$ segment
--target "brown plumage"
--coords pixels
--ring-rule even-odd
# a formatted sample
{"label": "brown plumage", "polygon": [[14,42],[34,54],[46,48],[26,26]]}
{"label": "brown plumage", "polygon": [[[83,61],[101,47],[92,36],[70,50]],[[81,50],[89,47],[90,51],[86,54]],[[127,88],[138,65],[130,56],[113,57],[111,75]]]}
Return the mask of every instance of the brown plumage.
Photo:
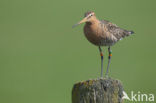
{"label": "brown plumage", "polygon": [[[84,16],[85,16],[83,20],[82,20],[77,24],[72,27],[74,27],[80,24],[85,22],[86,23],[84,27],[84,32],[85,36],[88,40],[89,41],[93,44],[99,46],[99,51],[100,49],[102,63],[101,64],[101,71],[102,72],[103,72],[103,59],[102,48],[101,50],[100,46],[108,46],[109,48],[108,47],[109,55],[109,62],[107,68],[106,76],[108,75],[108,71],[110,60],[112,54],[111,53],[110,46],[114,45],[117,42],[123,38],[130,35],[134,33],[133,31],[129,31],[121,28],[114,24],[108,21],[104,20],[98,20],[96,17],[94,12],[90,11],[88,12],[86,12]],[[101,77],[102,75],[102,73],[101,73]]]}
{"label": "brown plumage", "polygon": [[85,26],[84,27],[84,33],[87,39],[92,43],[98,46],[112,46],[114,44],[118,41],[127,36],[131,35],[134,32],[126,30],[120,28],[116,25],[108,21],[104,20],[101,21],[97,19],[94,13],[95,12],[87,12],[86,14],[85,12],[85,17],[90,17],[90,20],[86,22]]}

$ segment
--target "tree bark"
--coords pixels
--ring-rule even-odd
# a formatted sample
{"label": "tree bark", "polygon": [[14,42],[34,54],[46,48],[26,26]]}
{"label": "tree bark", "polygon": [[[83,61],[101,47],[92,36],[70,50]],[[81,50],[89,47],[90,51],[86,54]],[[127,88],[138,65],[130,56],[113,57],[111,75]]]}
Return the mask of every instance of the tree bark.
{"label": "tree bark", "polygon": [[72,93],[72,103],[123,103],[122,101],[123,91],[123,87],[120,81],[119,80],[115,80],[110,78],[99,78],[101,79],[89,80],[77,83],[73,86]]}

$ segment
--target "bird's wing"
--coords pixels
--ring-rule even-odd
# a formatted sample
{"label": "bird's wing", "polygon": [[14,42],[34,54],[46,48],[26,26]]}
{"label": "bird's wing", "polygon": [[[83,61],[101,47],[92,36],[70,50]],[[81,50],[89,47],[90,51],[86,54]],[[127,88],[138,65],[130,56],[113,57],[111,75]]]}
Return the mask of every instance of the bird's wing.
{"label": "bird's wing", "polygon": [[105,20],[100,21],[105,24],[104,25],[106,26],[108,32],[112,35],[118,40],[120,40],[126,36],[128,36],[134,32],[126,30],[125,30],[117,26],[117,25]]}

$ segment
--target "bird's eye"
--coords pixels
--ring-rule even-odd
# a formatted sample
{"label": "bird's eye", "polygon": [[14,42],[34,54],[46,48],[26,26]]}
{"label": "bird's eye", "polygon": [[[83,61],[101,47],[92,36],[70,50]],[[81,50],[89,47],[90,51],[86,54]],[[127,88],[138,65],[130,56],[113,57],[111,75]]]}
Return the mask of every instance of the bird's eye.
{"label": "bird's eye", "polygon": [[91,13],[89,16],[93,16]]}

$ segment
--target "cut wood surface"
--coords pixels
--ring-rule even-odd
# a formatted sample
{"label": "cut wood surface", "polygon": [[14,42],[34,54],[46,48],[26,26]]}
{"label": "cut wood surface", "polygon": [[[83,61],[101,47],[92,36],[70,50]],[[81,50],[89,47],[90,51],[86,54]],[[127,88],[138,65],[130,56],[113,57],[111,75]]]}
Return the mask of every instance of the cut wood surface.
{"label": "cut wood surface", "polygon": [[123,87],[120,81],[118,80],[117,80],[110,78],[99,78],[101,79],[97,79],[84,81],[74,84],[72,91],[72,103],[123,103],[122,101],[123,91]]}

